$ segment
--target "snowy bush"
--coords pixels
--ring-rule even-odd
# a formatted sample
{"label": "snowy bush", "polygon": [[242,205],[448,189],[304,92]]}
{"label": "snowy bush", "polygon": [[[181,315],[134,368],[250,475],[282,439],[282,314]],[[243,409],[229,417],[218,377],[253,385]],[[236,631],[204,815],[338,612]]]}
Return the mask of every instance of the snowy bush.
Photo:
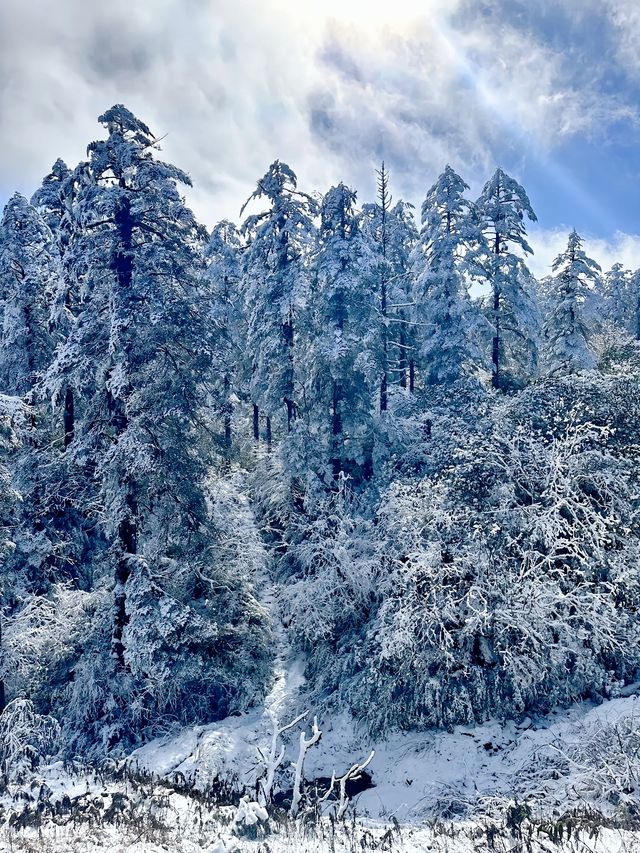
{"label": "snowy bush", "polygon": [[33,702],[24,698],[16,698],[9,703],[0,715],[0,765],[3,777],[10,783],[23,783],[40,762],[54,751],[60,734],[60,726],[54,718],[36,713]]}

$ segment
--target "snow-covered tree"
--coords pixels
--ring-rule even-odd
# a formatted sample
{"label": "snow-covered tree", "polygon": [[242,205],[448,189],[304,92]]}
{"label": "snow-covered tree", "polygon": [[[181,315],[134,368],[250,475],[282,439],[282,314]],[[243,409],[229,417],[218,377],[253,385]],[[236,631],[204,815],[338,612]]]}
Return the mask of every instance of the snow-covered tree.
{"label": "snow-covered tree", "polygon": [[483,362],[482,352],[479,344],[480,334],[486,322],[469,297],[468,286],[473,276],[478,274],[478,245],[481,237],[472,205],[463,197],[468,185],[448,166],[430,189],[422,206],[422,228],[419,242],[412,256],[414,281],[413,301],[419,362],[426,381],[430,383],[451,383],[464,377],[476,375]]}
{"label": "snow-covered tree", "polygon": [[533,253],[526,239],[525,216],[533,222],[537,219],[524,188],[499,168],[486,184],[477,203],[479,220],[485,239],[484,278],[491,288],[490,311],[494,329],[492,347],[492,386],[501,389],[515,380],[520,381],[519,374],[533,372],[537,359],[538,315],[531,276],[522,258],[517,252]]}
{"label": "snow-covered tree", "polygon": [[[602,281],[604,318],[620,331],[625,330],[631,333],[635,333],[635,322],[631,274],[630,270],[625,270],[622,264],[616,263],[605,274]],[[590,289],[588,295],[592,297],[594,289]]]}
{"label": "snow-covered tree", "polygon": [[245,280],[244,289],[248,322],[247,346],[252,358],[251,392],[254,405],[254,437],[257,438],[257,409],[263,410],[269,421],[285,404],[287,432],[291,430],[298,408],[296,384],[296,321],[305,299],[308,283],[305,262],[311,249],[315,231],[313,218],[317,211],[316,202],[308,195],[297,190],[297,177],[289,166],[277,160],[270,167],[245,205],[243,211],[250,202],[264,198],[269,203],[267,210],[248,216],[242,228],[249,239],[249,247],[245,254]]}
{"label": "snow-covered tree", "polygon": [[230,456],[232,444],[232,424],[234,409],[234,401],[244,390],[240,387],[246,382],[248,388],[248,377],[246,369],[246,327],[242,287],[243,282],[241,252],[243,245],[236,227],[229,221],[223,220],[214,227],[206,250],[207,260],[207,278],[210,288],[212,319],[216,334],[216,362],[214,366],[214,386],[217,392],[217,405],[223,420],[223,445],[226,458]]}
{"label": "snow-covered tree", "polygon": [[359,479],[370,475],[373,422],[373,397],[380,384],[382,350],[378,320],[376,284],[377,260],[370,247],[370,242],[362,232],[355,207],[356,193],[342,183],[328,190],[322,202],[319,247],[314,261],[315,275],[309,302],[305,333],[309,344],[304,361],[304,369],[311,405],[309,413],[311,435],[324,446],[323,464],[330,464],[334,479],[347,472]]}
{"label": "snow-covered tree", "polygon": [[549,437],[547,423],[539,431],[500,417],[491,425],[485,421],[480,433],[468,432],[458,447],[447,440],[449,465],[417,482],[394,483],[382,498],[376,529],[376,549],[385,561],[377,587],[381,599],[364,643],[355,645],[337,692],[376,731],[409,726],[419,728],[477,722],[496,715],[509,716],[533,710],[546,711],[555,704],[608,693],[624,680],[633,680],[639,662],[637,621],[633,616],[640,592],[640,577],[634,565],[638,551],[637,504],[629,476],[634,462],[622,459],[608,447],[608,430],[573,417],[557,437]]}
{"label": "snow-covered tree", "polygon": [[371,250],[377,261],[375,275],[378,281],[376,292],[380,332],[380,358],[382,375],[380,391],[380,411],[386,411],[388,407],[390,386],[396,383],[405,388],[410,384],[413,376],[413,348],[412,327],[410,321],[410,255],[417,239],[417,233],[413,216],[413,205],[399,200],[393,207],[388,185],[389,175],[383,164],[378,174],[378,198],[376,202],[363,205],[361,213],[362,231],[371,243]]}
{"label": "snow-covered tree", "polygon": [[555,289],[551,296],[550,312],[545,324],[545,336],[547,351],[547,369],[550,374],[565,374],[591,368],[595,365],[595,357],[589,346],[590,331],[584,319],[584,305],[594,291],[589,285],[597,279],[600,268],[598,264],[587,256],[582,247],[582,240],[574,229],[569,236],[566,250],[554,260],[553,265]]}
{"label": "snow-covered tree", "polygon": [[[133,706],[147,723],[175,713],[186,718],[223,713],[251,697],[265,678],[260,619],[256,619],[246,578],[237,576],[234,565],[212,561],[220,531],[212,521],[205,483],[208,472],[208,431],[200,416],[204,397],[203,383],[212,362],[212,328],[203,291],[205,233],[184,204],[177,187],[190,181],[182,171],[151,156],[156,142],[148,127],[120,104],[100,116],[109,138],[89,145],[89,161],[76,171],[80,189],[74,201],[74,216],[79,225],[69,251],[82,283],[82,301],[67,339],[59,344],[45,383],[55,398],[71,384],[83,398],[83,417],[68,451],[74,466],[96,482],[96,508],[107,544],[112,578],[112,604],[95,612],[94,637],[89,643],[81,671],[103,688],[103,697],[89,714],[95,726]],[[251,644],[257,683],[241,678],[234,684],[210,677],[214,660],[217,672],[232,669],[245,642]],[[191,670],[170,684],[160,675],[166,663],[159,651],[160,637],[171,640],[176,658],[192,649]],[[104,651],[111,646],[112,666],[104,660]],[[231,628],[228,613],[237,613]],[[105,671],[98,679],[96,665]]]}
{"label": "snow-covered tree", "polygon": [[21,195],[15,194],[6,205],[0,226],[0,296],[3,322],[2,339],[0,345],[0,386],[3,393],[23,397],[31,391],[39,374],[48,364],[51,352],[51,339],[49,333],[49,302],[58,274],[56,251],[51,232],[34,207]]}

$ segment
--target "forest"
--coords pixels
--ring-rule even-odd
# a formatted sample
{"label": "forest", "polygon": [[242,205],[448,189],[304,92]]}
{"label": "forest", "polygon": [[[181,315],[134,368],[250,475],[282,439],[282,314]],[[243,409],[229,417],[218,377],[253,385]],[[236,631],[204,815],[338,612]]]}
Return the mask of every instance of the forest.
{"label": "forest", "polygon": [[159,142],[149,128],[121,104],[100,115],[99,140],[88,144],[87,159],[71,169],[58,158],[30,201],[16,193],[6,205],[0,227],[0,421],[1,431],[0,766],[5,778],[22,775],[46,756],[118,757],[159,735],[238,714],[258,705],[271,688],[281,643],[304,662],[304,704],[320,716],[345,711],[372,737],[540,715],[578,701],[609,699],[640,680],[638,455],[640,451],[640,270],[600,269],[574,230],[546,278],[537,281],[527,267],[527,224],[537,219],[524,187],[498,167],[477,199],[450,165],[435,179],[426,175],[421,211],[392,197],[393,176],[380,164],[376,199],[360,203],[355,190],[341,182],[322,193],[299,189],[293,169],[277,159],[248,191],[239,226],[225,219],[208,230],[184,202],[190,176],[159,158]]}

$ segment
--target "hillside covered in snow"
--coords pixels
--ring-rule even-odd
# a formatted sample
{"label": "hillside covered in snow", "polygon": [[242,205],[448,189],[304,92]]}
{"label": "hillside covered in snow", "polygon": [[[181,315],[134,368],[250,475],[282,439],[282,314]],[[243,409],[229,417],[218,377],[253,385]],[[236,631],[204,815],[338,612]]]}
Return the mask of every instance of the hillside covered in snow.
{"label": "hillside covered in snow", "polygon": [[418,218],[410,204],[391,199],[390,174],[380,165],[377,199],[359,204],[355,190],[340,182],[322,194],[300,190],[292,168],[276,159],[247,198],[239,227],[225,220],[207,230],[181,195],[190,176],[158,158],[159,142],[146,124],[119,103],[100,116],[101,135],[74,169],[58,160],[32,197],[12,196],[0,222],[0,553],[0,844],[11,850],[263,850],[546,850],[632,851],[640,830],[640,742],[637,693],[640,680],[640,271],[599,268],[575,230],[543,281],[529,271],[526,225],[537,217],[522,185],[498,168],[477,197],[449,165],[428,189]]}

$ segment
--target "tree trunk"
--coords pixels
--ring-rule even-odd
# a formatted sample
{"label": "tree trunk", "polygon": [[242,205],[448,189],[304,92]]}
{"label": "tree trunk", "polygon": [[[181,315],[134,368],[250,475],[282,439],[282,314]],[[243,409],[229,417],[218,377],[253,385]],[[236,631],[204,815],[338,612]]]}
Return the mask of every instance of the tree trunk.
{"label": "tree trunk", "polygon": [[[4,679],[0,678],[0,713],[3,712],[6,706],[6,701],[5,686]],[[2,653],[2,619],[0,615],[0,653]]]}
{"label": "tree trunk", "polygon": [[[130,558],[137,554],[137,507],[135,483],[128,477],[121,487],[124,491],[125,512],[118,525],[118,556],[115,569],[114,619],[112,637],[112,650],[119,670],[125,668],[125,650],[123,634],[128,618],[126,610],[127,596],[126,585],[131,573]],[[114,217],[118,240],[117,248],[113,258],[113,269],[117,279],[116,310],[126,315],[130,312],[131,289],[133,276],[133,222],[130,199],[123,194],[116,205]],[[116,398],[107,390],[107,402],[111,417],[111,424],[117,436],[123,434],[129,426],[125,400],[120,397]],[[132,343],[124,334],[120,346],[127,352]],[[124,189],[124,179],[120,179],[120,186]]]}
{"label": "tree trunk", "polygon": [[287,367],[285,383],[285,392],[284,401],[286,405],[287,413],[287,433],[291,432],[292,422],[295,418],[294,391],[294,329],[292,313],[290,309],[288,320],[283,325],[283,334],[287,350]]}
{"label": "tree trunk", "polygon": [[[494,280],[493,287],[493,308],[495,332],[492,348],[492,387],[499,389],[501,385],[500,364],[500,311],[501,307],[500,300],[500,290],[498,282]],[[494,255],[499,258],[500,250],[500,235],[496,232],[494,248]],[[498,275],[500,270],[496,261],[496,268],[493,275]]]}
{"label": "tree trunk", "polygon": [[500,367],[500,294],[498,289],[494,289],[494,295],[493,310],[494,316],[495,334],[493,338],[492,351],[492,387],[499,389],[501,384]]}
{"label": "tree trunk", "polygon": [[407,361],[406,352],[407,348],[406,339],[406,334],[404,326],[404,317],[400,324],[399,341],[400,347],[398,367],[399,371],[399,383],[401,388],[406,389],[407,387]]}
{"label": "tree trunk", "polygon": [[342,462],[341,455],[339,451],[339,436],[341,436],[342,430],[340,407],[341,387],[335,382],[333,383],[332,406],[332,425],[333,447],[332,472],[334,480],[337,480],[342,470]]}
{"label": "tree trunk", "polygon": [[388,345],[387,322],[387,290],[386,283],[383,278],[381,285],[381,301],[382,327],[383,340],[382,353],[383,362],[382,369],[382,375],[380,389],[380,412],[386,412],[388,408]]}
{"label": "tree trunk", "polygon": [[253,437],[255,442],[258,443],[260,438],[259,427],[259,407],[255,404],[253,404]]}
{"label": "tree trunk", "polygon": [[127,514],[120,523],[118,533],[120,542],[121,552],[117,561],[115,575],[115,609],[112,644],[112,648],[114,656],[120,669],[125,669],[125,647],[123,641],[123,633],[128,620],[126,609],[126,585],[131,573],[130,558],[137,553],[137,527],[136,523],[137,507],[132,483],[126,483],[127,492],[125,500],[127,509]]}
{"label": "tree trunk", "polygon": [[74,397],[72,388],[67,386],[65,393],[63,416],[64,434],[64,451],[68,448],[73,441],[74,437],[75,424],[74,413]]}
{"label": "tree trunk", "polygon": [[224,377],[224,404],[223,408],[224,414],[224,445],[227,455],[230,454],[232,443],[232,406],[230,396],[230,379],[227,373]]}
{"label": "tree trunk", "polygon": [[271,420],[270,416],[266,416],[266,435],[267,453],[271,453],[272,445],[272,435]]}
{"label": "tree trunk", "polygon": [[415,389],[415,363],[413,359],[410,359],[409,364],[409,392],[413,393]]}

